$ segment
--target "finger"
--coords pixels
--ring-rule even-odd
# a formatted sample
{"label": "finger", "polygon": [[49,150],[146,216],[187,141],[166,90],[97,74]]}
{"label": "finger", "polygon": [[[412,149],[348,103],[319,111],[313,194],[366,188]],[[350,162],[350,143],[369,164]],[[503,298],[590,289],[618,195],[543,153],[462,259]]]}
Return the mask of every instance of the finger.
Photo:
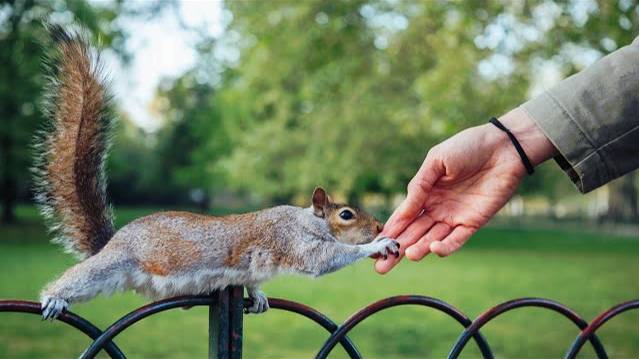
{"label": "finger", "polygon": [[425,193],[421,192],[417,193],[413,191],[408,193],[407,196],[393,213],[384,226],[381,235],[385,235],[392,238],[398,237],[415,219],[421,213],[425,199]]}
{"label": "finger", "polygon": [[391,270],[402,258],[404,254],[404,250],[413,244],[429,230],[435,221],[430,216],[423,214],[417,218],[414,222],[409,225],[396,240],[400,245],[399,256],[395,257],[393,256],[383,260],[378,258],[375,264],[375,269],[379,274],[384,274]]}
{"label": "finger", "polygon": [[447,237],[440,241],[436,242],[432,242],[430,245],[430,251],[436,254],[441,257],[447,256],[458,250],[478,229],[464,226],[456,226],[453,230]]}
{"label": "finger", "polygon": [[436,241],[440,241],[452,232],[452,227],[445,223],[439,222],[434,225],[418,242],[411,246],[406,249],[405,254],[407,258],[413,261],[417,261],[420,260],[430,252],[430,244]]}
{"label": "finger", "polygon": [[382,233],[392,238],[396,237],[409,226],[412,221],[422,212],[428,194],[434,184],[445,172],[442,162],[433,160],[427,156],[422,165],[407,187],[407,196],[394,212],[384,226]]}

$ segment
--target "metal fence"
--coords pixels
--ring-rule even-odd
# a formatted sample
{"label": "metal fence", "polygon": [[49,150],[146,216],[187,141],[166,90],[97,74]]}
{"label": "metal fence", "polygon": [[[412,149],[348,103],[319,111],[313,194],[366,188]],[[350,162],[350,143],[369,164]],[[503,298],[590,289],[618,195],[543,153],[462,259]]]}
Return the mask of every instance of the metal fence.
{"label": "metal fence", "polygon": [[[599,359],[609,358],[603,344],[595,333],[612,318],[626,311],[639,308],[639,299],[619,304],[600,314],[589,323],[568,307],[551,300],[539,298],[522,298],[505,302],[489,309],[474,320],[469,319],[466,315],[446,302],[430,297],[415,295],[406,295],[386,298],[376,302],[358,311],[340,325],[337,324],[318,311],[305,305],[283,299],[268,298],[271,309],[293,312],[306,318],[325,329],[329,335],[315,357],[319,359],[327,358],[336,345],[340,344],[351,358],[363,358],[355,344],[347,335],[352,329],[371,315],[392,307],[407,305],[421,306],[444,313],[462,326],[461,333],[448,354],[448,359],[457,359],[471,338],[479,348],[483,358],[492,359],[493,355],[487,340],[479,333],[482,327],[505,312],[525,307],[537,307],[556,312],[571,322],[581,330],[566,352],[564,358],[574,359],[588,341]],[[82,332],[94,341],[84,352],[80,358],[94,358],[102,349],[112,358],[125,358],[124,354],[113,341],[115,337],[137,322],[157,313],[172,309],[197,306],[209,306],[209,358],[224,359],[238,359],[242,358],[243,317],[245,310],[251,303],[250,299],[243,298],[244,287],[230,287],[206,296],[189,296],[172,298],[152,303],[137,309],[124,316],[102,331],[85,319],[71,312],[62,313],[57,319]],[[27,301],[8,300],[0,302],[0,312],[16,312],[41,315],[40,303]]]}

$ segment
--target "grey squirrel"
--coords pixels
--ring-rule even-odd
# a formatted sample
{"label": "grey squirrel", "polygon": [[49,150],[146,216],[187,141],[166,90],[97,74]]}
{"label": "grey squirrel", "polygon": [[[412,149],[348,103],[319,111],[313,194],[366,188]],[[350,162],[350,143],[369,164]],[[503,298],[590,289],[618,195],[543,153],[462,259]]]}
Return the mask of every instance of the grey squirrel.
{"label": "grey squirrel", "polygon": [[37,182],[36,199],[56,236],[55,241],[60,243],[82,260],[44,288],[40,296],[43,319],[54,319],[72,303],[90,300],[98,294],[109,294],[118,290],[132,289],[155,299],[178,295],[202,294],[231,285],[244,285],[253,302],[248,312],[259,313],[268,309],[267,297],[259,288],[260,284],[280,273],[293,273],[317,276],[332,272],[365,257],[398,255],[399,243],[389,238],[376,238],[383,226],[372,216],[357,208],[333,202],[324,189],[317,187],[313,193],[311,207],[280,206],[249,213],[220,217],[184,212],[160,212],[133,221],[117,231],[114,227],[112,210],[107,201],[104,168],[112,119],[108,111],[109,95],[97,52],[90,47],[84,36],[54,25],[47,25],[55,45],[49,60],[50,82],[47,116],[51,123],[39,134],[35,171]]}

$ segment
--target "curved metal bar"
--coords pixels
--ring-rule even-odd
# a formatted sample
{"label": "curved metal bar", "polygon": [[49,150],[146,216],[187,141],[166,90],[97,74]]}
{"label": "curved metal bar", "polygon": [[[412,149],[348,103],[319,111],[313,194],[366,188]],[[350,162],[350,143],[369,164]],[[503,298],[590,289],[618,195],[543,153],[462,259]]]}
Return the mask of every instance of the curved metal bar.
{"label": "curved metal bar", "polygon": [[604,325],[608,321],[618,315],[626,311],[639,308],[639,300],[634,300],[623,303],[617,305],[600,314],[580,333],[572,344],[565,356],[566,359],[574,359],[588,339],[596,338],[594,333]]}
{"label": "curved metal bar", "polygon": [[[283,299],[275,298],[269,298],[269,306],[272,308],[295,313],[303,316],[311,320],[326,329],[329,333],[333,334],[338,328],[336,324],[322,313],[308,306],[295,302]],[[361,359],[362,357],[353,343],[347,336],[343,336],[339,342],[352,359]]]}
{"label": "curved metal bar", "polygon": [[182,297],[176,297],[151,303],[135,310],[129,313],[115,322],[104,331],[89,347],[80,358],[83,359],[94,358],[106,343],[111,340],[125,329],[139,321],[151,315],[164,311],[176,308],[197,306],[210,305],[215,303],[215,297],[211,296],[184,296]]}
{"label": "curved metal bar", "polygon": [[[316,356],[316,359],[325,359],[338,342],[355,326],[370,316],[378,312],[392,307],[404,305],[420,305],[436,309],[450,316],[463,326],[467,327],[472,324],[471,320],[464,314],[449,304],[440,300],[431,297],[412,295],[405,295],[386,298],[376,302],[360,310],[347,319],[326,341]],[[493,359],[493,356],[489,346],[486,341],[480,333],[476,332],[473,336],[479,347],[483,358]]]}
{"label": "curved metal bar", "polygon": [[[486,323],[504,313],[517,308],[524,307],[539,307],[549,309],[559,313],[573,322],[580,330],[585,328],[589,325],[579,315],[567,307],[557,302],[541,298],[522,298],[505,302],[493,307],[482,314],[469,326],[462,333],[448,355],[447,359],[456,359],[459,355],[471,337],[480,332],[479,331]],[[592,345],[599,359],[607,359],[608,357],[603,346],[597,337],[593,335],[590,339]]]}
{"label": "curved metal bar", "polygon": [[[65,311],[56,319],[80,331],[95,341],[103,332],[87,320],[71,312]],[[11,300],[0,300],[0,312],[5,312],[28,313],[37,315],[41,315],[41,304],[38,302]],[[121,351],[111,340],[105,343],[104,348],[111,358],[125,359],[125,355]]]}
{"label": "curved metal bar", "polygon": [[[361,359],[361,355],[351,340],[346,336],[348,332],[365,319],[378,312],[392,307],[404,305],[421,305],[441,311],[454,319],[465,328],[448,355],[447,359],[456,359],[472,336],[479,347],[483,357],[492,359],[493,355],[485,339],[479,331],[485,324],[504,313],[522,307],[538,307],[548,309],[563,315],[582,330],[572,344],[564,358],[574,359],[586,341],[590,341],[599,359],[608,359],[607,353],[595,332],[611,319],[626,311],[639,308],[639,299],[619,304],[600,314],[589,324],[569,308],[557,302],[541,298],[522,298],[501,303],[482,314],[473,322],[461,312],[447,303],[434,298],[414,295],[388,297],[376,302],[360,310],[347,319],[342,325],[338,326],[321,312],[302,304],[278,298],[268,298],[271,308],[287,311],[302,315],[320,325],[331,334],[315,357],[321,359],[325,359],[339,341],[351,358]],[[94,340],[80,358],[93,358],[102,348],[113,358],[126,358],[112,340],[120,333],[137,322],[153,314],[180,307],[209,306],[216,304],[216,296],[188,296],[171,298],[149,304],[132,311],[115,322],[103,332],[82,317],[70,312],[64,312],[59,316],[59,320],[79,330]],[[0,300],[0,312],[17,312],[41,315],[40,303],[26,301]],[[245,308],[250,304],[250,299],[244,299]]]}

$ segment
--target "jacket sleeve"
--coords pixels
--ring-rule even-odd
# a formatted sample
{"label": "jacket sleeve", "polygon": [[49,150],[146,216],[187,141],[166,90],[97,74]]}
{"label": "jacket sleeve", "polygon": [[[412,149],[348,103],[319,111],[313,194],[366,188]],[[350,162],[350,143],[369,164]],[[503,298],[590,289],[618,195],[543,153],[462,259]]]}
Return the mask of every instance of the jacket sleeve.
{"label": "jacket sleeve", "polygon": [[632,44],[622,48],[601,59],[586,69],[562,81],[554,87],[520,106],[537,124],[558,150],[559,154],[555,159],[582,193],[588,192],[639,167],[639,36]]}

